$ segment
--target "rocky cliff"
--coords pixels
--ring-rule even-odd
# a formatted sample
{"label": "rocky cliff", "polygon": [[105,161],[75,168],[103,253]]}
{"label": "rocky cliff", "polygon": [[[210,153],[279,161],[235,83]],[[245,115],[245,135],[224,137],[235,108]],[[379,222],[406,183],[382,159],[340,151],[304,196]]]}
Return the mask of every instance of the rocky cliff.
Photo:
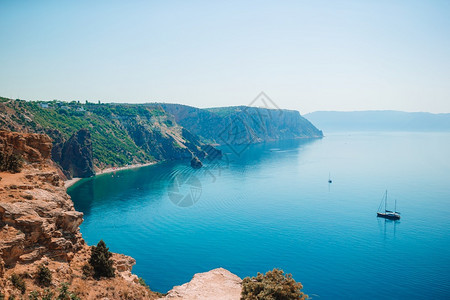
{"label": "rocky cliff", "polygon": [[0,129],[14,130],[24,132],[45,133],[53,139],[52,157],[61,167],[67,177],[88,177],[93,175],[95,170],[132,164],[168,160],[197,158],[202,159],[209,154],[203,150],[210,144],[229,145],[249,144],[287,139],[308,138],[319,138],[323,136],[321,131],[304,118],[296,111],[250,107],[245,106],[207,109],[202,109],[176,104],[111,104],[68,102],[57,101],[35,102],[0,98]]}
{"label": "rocky cliff", "polygon": [[199,136],[206,141],[219,144],[247,144],[299,138],[319,138],[323,136],[322,132],[300,115],[299,111],[261,108],[244,106],[204,109],[200,109],[183,105],[175,104],[160,104],[164,109],[175,117],[176,122],[191,132]]}
{"label": "rocky cliff", "polygon": [[91,136],[89,130],[85,129],[81,129],[73,134],[69,139],[61,145],[61,152],[59,160],[54,157],[55,161],[59,163],[68,178],[77,177],[81,177],[83,178],[95,175],[93,161],[93,157]]}
{"label": "rocky cliff", "polygon": [[15,154],[19,155],[28,162],[40,162],[50,158],[52,143],[51,139],[47,136],[43,135],[23,134],[5,131],[0,130],[0,153]]}
{"label": "rocky cliff", "polygon": [[98,170],[109,167],[116,167],[132,164],[166,160],[187,159],[194,157],[203,158],[208,154],[201,149],[207,145],[199,137],[177,123],[172,115],[167,113],[159,104],[95,104],[91,103],[81,104],[74,101],[69,103],[57,101],[45,102],[40,103],[0,98],[0,129],[14,130],[23,132],[44,133],[50,136],[53,140],[52,159],[59,164],[68,178],[75,177],[88,177],[94,175],[94,169]]}
{"label": "rocky cliff", "polygon": [[[69,283],[69,289],[83,299],[154,299],[156,295],[140,284],[137,277],[131,273],[131,267],[135,262],[132,258],[114,253],[113,258],[116,278],[97,280],[84,277],[82,268],[87,262],[90,255],[90,249],[83,240],[78,227],[83,222],[83,214],[74,210],[73,204],[66,192],[58,170],[50,159],[51,141],[47,136],[36,134],[23,134],[0,131],[0,151],[13,151],[23,156],[24,164],[22,171],[17,173],[0,172],[0,293],[10,296],[22,297],[32,292],[42,296],[46,289],[58,293],[61,283]],[[52,283],[47,289],[38,285],[36,278],[39,264],[47,266],[52,274]],[[9,280],[13,274],[17,274],[24,282],[26,287],[23,293]]]}

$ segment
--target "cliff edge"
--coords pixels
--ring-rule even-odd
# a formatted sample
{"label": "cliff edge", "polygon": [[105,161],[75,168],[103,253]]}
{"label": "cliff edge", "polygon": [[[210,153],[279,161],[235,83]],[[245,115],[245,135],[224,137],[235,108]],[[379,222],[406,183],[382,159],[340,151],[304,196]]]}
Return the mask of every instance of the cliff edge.
{"label": "cliff edge", "polygon": [[209,299],[214,300],[240,300],[242,285],[241,287],[242,280],[236,275],[223,268],[218,268],[208,272],[195,274],[191,281],[180,286],[176,286],[168,292],[166,296],[159,299],[163,299],[170,300],[168,299],[179,300],[183,299],[196,300],[205,300]]}
{"label": "cliff edge", "polygon": [[[131,273],[131,269],[135,262],[133,258],[119,254],[113,254],[112,258],[115,271],[115,278],[96,280],[83,275],[83,267],[89,260],[91,249],[84,241],[78,228],[83,220],[83,213],[75,211],[71,198],[67,195],[59,171],[50,159],[51,141],[48,136],[39,134],[24,134],[4,131],[0,131],[0,152],[14,153],[23,159],[22,171],[15,173],[6,171],[0,172],[0,292],[7,298],[11,296],[18,298],[33,294],[42,297],[49,292],[58,295],[61,284],[66,283],[70,292],[82,299],[152,299],[157,298],[156,294],[140,284],[137,276]],[[50,271],[52,279],[48,288],[38,284],[37,275],[39,265],[46,266]],[[17,281],[14,285],[12,278],[14,273],[25,284],[23,289],[18,288]]]}

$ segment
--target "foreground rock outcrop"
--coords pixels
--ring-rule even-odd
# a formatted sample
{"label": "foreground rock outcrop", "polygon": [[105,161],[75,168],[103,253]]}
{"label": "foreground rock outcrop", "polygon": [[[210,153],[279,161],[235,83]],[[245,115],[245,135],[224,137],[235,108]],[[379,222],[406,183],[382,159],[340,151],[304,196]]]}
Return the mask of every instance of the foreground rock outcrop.
{"label": "foreground rock outcrop", "polygon": [[49,159],[51,154],[52,141],[49,137],[45,135],[31,134],[25,134],[0,130],[0,153],[8,153],[17,154],[21,156],[25,160],[29,162],[40,162]]}
{"label": "foreground rock outcrop", "polygon": [[180,286],[177,286],[168,292],[166,296],[159,299],[180,299],[201,300],[205,300],[209,299],[213,300],[239,300],[241,293],[241,278],[225,269],[221,268],[217,268],[208,272],[195,274],[191,281]]}
{"label": "foreground rock outcrop", "polygon": [[[67,283],[69,291],[81,299],[156,299],[163,295],[153,292],[140,282],[138,277],[131,273],[132,267],[136,262],[132,257],[114,253],[111,257],[115,271],[115,278],[95,280],[83,271],[89,260],[91,253],[91,249],[82,238],[79,227],[83,220],[83,213],[75,211],[71,198],[66,193],[60,171],[50,159],[52,142],[48,136],[39,134],[24,134],[4,131],[0,131],[0,151],[11,151],[21,156],[24,160],[23,170],[18,173],[0,172],[0,296],[14,299],[40,299],[49,294],[58,295],[62,285]],[[173,288],[163,299],[240,299],[242,279],[224,269],[220,268],[204,273],[196,274],[190,282]],[[37,279],[39,266],[46,266],[51,274],[51,282],[49,286],[40,286]],[[15,273],[24,283],[23,291],[10,280]]]}
{"label": "foreground rock outcrop", "polygon": [[[157,295],[138,282],[138,277],[130,272],[135,262],[133,258],[118,254],[113,254],[115,278],[96,280],[83,275],[83,267],[88,261],[91,251],[82,238],[79,227],[83,220],[83,213],[75,211],[72,201],[65,191],[64,184],[54,163],[50,159],[51,141],[46,135],[32,134],[24,134],[0,131],[0,151],[12,151],[22,156],[25,162],[22,172],[16,173],[0,172],[0,292],[7,296],[26,297],[32,292],[42,296],[47,288],[57,294],[62,283],[67,283],[70,290],[83,299],[154,299]],[[52,282],[48,288],[37,285],[36,276],[39,264],[47,266],[52,274]],[[10,280],[12,274],[20,275],[26,285],[23,294]]]}

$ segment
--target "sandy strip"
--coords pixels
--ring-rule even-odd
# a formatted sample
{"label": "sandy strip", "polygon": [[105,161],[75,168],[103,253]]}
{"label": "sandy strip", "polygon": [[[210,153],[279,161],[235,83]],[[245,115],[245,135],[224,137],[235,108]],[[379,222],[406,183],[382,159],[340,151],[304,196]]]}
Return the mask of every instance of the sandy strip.
{"label": "sandy strip", "polygon": [[96,177],[98,175],[104,174],[111,173],[122,170],[138,168],[147,166],[152,165],[157,163],[155,162],[151,162],[149,163],[141,164],[137,164],[129,165],[121,167],[116,167],[108,168],[104,169],[99,172],[96,173]]}
{"label": "sandy strip", "polygon": [[73,178],[69,180],[66,180],[64,183],[64,185],[66,189],[73,185],[78,181],[82,179],[83,178]]}
{"label": "sandy strip", "polygon": [[[95,174],[95,176],[101,175],[103,174],[112,173],[118,171],[143,167],[155,164],[158,162],[151,162],[149,163],[141,164],[137,164],[129,165],[121,167],[117,167],[107,168],[100,171]],[[78,181],[82,179],[83,178],[73,178],[73,179],[65,181],[65,187],[66,189],[74,184]]]}

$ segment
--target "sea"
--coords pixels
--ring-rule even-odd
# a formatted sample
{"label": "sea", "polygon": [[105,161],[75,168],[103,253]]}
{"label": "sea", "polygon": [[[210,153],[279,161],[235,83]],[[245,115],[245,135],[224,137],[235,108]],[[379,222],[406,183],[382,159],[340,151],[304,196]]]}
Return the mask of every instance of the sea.
{"label": "sea", "polygon": [[[222,267],[242,278],[280,268],[302,284],[304,292],[314,299],[450,299],[450,133],[413,132],[336,132],[319,139],[302,139],[259,144],[222,146],[223,157],[204,158],[202,169],[192,169],[188,161],[165,162],[150,166],[105,174],[82,180],[68,190],[76,209],[84,213],[84,221],[80,227],[82,235],[90,246],[103,239],[111,251],[132,256],[137,262],[132,271],[144,279],[152,290],[165,293],[173,287],[190,281],[194,274]],[[400,211],[401,220],[395,221],[378,218],[376,214],[387,190],[387,209]]]}

